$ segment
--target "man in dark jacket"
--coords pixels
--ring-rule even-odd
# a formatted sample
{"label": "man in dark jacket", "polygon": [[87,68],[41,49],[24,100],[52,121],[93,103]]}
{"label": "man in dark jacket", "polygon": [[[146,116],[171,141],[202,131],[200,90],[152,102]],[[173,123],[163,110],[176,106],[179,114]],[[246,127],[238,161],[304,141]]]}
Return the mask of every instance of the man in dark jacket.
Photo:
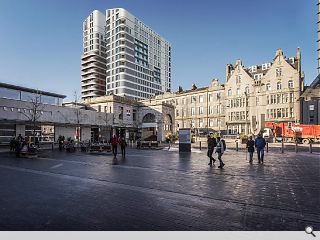
{"label": "man in dark jacket", "polygon": [[249,163],[251,164],[253,160],[253,155],[255,142],[252,140],[252,136],[250,136],[248,140],[246,145],[249,155]]}
{"label": "man in dark jacket", "polygon": [[214,146],[215,148],[217,144],[216,141],[216,139],[215,138],[211,138],[209,134],[207,137],[207,141],[208,147],[207,156],[209,157],[210,163],[209,161],[208,165],[212,166],[212,164],[216,161],[212,156],[214,150]]}
{"label": "man in dark jacket", "polygon": [[127,144],[124,137],[122,137],[119,142],[121,149],[121,153],[123,158],[125,158],[126,148]]}
{"label": "man in dark jacket", "polygon": [[115,158],[117,154],[117,149],[118,141],[117,137],[114,135],[111,140],[112,150],[112,151],[114,155]]}
{"label": "man in dark jacket", "polygon": [[259,163],[263,163],[264,159],[264,148],[266,144],[266,142],[264,138],[263,138],[261,134],[258,134],[258,136],[255,140],[255,146],[257,150],[258,159]]}

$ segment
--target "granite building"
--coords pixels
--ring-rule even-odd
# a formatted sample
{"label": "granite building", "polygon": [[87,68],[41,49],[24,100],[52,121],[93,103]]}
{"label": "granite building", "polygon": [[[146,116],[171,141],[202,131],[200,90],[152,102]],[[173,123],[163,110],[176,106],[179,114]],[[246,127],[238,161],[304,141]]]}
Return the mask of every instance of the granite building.
{"label": "granite building", "polygon": [[237,60],[236,65],[226,64],[226,81],[225,85],[226,103],[226,124],[229,133],[257,134],[259,131],[263,130],[265,121],[290,122],[300,123],[302,121],[301,116],[301,104],[300,97],[304,89],[304,75],[301,71],[301,56],[300,49],[298,49],[295,57],[286,58],[283,53],[282,49],[278,49],[272,61],[259,65],[255,65],[245,68],[242,64],[241,60]]}

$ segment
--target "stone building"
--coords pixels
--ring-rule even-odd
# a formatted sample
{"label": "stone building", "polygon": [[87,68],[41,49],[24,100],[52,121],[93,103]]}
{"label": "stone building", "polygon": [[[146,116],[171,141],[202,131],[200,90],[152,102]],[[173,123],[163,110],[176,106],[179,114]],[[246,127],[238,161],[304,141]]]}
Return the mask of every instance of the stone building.
{"label": "stone building", "polygon": [[210,86],[198,88],[194,85],[190,90],[184,90],[180,87],[177,92],[167,92],[142,101],[137,101],[132,98],[113,95],[90,99],[86,102],[100,112],[114,113],[113,125],[114,131],[118,131],[134,139],[140,134],[145,138],[147,130],[152,135],[157,135],[157,140],[163,140],[166,134],[170,132],[175,133],[181,128],[191,128],[195,135],[203,135],[213,132],[219,132],[223,134],[258,134],[264,127],[266,121],[275,122],[293,122],[298,123],[302,122],[301,111],[301,95],[304,89],[304,75],[301,71],[301,56],[299,48],[295,57],[286,58],[282,50],[278,49],[273,60],[259,65],[255,65],[245,68],[240,60],[236,60],[236,65],[226,64],[226,84],[221,84],[217,79],[213,79]]}
{"label": "stone building", "polygon": [[166,136],[170,133],[174,133],[175,129],[173,124],[175,119],[174,112],[174,106],[168,103],[156,101],[155,99],[151,99],[139,101],[134,100],[133,98],[114,95],[111,95],[87,99],[85,103],[96,109],[98,112],[113,113],[113,118],[111,122],[112,133],[113,135],[124,136],[130,140],[135,140],[140,137],[144,140],[149,138],[156,141],[164,141]]}
{"label": "stone building", "polygon": [[296,57],[285,58],[282,50],[278,49],[273,60],[261,65],[256,65],[246,68],[243,66],[241,60],[237,60],[236,65],[226,64],[226,81],[225,85],[226,105],[226,123],[229,134],[237,134],[241,133],[248,134],[256,134],[263,129],[265,121],[290,122],[294,122],[298,123],[302,120],[300,114],[301,104],[300,97],[304,87],[304,77],[301,71],[301,58],[300,51],[298,48]]}
{"label": "stone building", "polygon": [[206,87],[198,88],[194,85],[192,89],[184,91],[181,88],[179,92],[171,93],[165,93],[165,94],[156,96],[154,100],[169,103],[175,106],[175,129],[179,131],[179,128],[191,128],[196,134],[203,135],[212,132],[220,132],[226,130],[225,119],[225,96],[224,85],[219,83],[218,79],[213,79],[210,86]]}

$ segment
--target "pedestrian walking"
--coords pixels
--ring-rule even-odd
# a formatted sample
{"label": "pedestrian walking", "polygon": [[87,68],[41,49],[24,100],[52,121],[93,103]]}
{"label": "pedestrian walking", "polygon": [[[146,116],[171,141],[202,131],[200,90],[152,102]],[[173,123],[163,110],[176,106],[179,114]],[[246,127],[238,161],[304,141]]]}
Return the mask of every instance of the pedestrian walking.
{"label": "pedestrian walking", "polygon": [[10,140],[10,151],[15,151],[15,147],[16,141],[14,137]]}
{"label": "pedestrian walking", "polygon": [[249,163],[252,164],[253,158],[254,146],[255,144],[252,138],[252,136],[250,136],[247,142],[246,146],[249,156]]}
{"label": "pedestrian walking", "polygon": [[264,149],[266,145],[266,141],[265,140],[260,133],[259,135],[258,133],[258,137],[255,140],[255,146],[257,150],[258,160],[259,163],[263,163],[264,161]]}
{"label": "pedestrian walking", "polygon": [[216,147],[217,143],[215,138],[212,138],[209,134],[207,137],[207,146],[208,144],[207,156],[209,157],[209,161],[208,165],[213,166],[211,165],[217,160],[213,158],[212,155],[214,151],[214,147]]}
{"label": "pedestrian walking", "polygon": [[111,140],[112,150],[114,157],[116,157],[117,153],[117,149],[118,141],[117,137],[114,135]]}
{"label": "pedestrian walking", "polygon": [[137,149],[141,149],[141,139],[139,137],[137,140]]}
{"label": "pedestrian walking", "polygon": [[18,141],[22,142],[24,139],[20,133],[17,138]]}
{"label": "pedestrian walking", "polygon": [[125,158],[126,150],[127,143],[126,142],[123,136],[120,140],[121,153],[123,158]]}
{"label": "pedestrian walking", "polygon": [[58,139],[59,147],[59,151],[62,151],[64,142],[63,137],[60,135]]}
{"label": "pedestrian walking", "polygon": [[217,167],[222,169],[224,166],[225,165],[223,161],[222,160],[222,156],[224,152],[226,149],[226,144],[224,140],[224,138],[223,140],[220,136],[218,137],[217,138],[217,143],[215,152],[218,154],[218,159],[220,163],[221,164]]}
{"label": "pedestrian walking", "polygon": [[22,143],[20,139],[23,137],[20,138],[18,137],[15,142],[15,147],[16,157],[20,157],[21,149],[21,145]]}

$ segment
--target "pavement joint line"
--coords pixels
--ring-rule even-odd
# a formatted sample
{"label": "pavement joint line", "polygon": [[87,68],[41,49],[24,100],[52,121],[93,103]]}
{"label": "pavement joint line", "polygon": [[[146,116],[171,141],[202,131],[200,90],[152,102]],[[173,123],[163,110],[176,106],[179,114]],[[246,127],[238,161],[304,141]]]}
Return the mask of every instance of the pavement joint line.
{"label": "pavement joint line", "polygon": [[55,165],[49,168],[53,169],[58,168],[64,165],[62,164],[59,164]]}
{"label": "pavement joint line", "polygon": [[[184,175],[195,175],[202,174],[202,177],[206,177],[213,178],[216,176],[220,176],[239,177],[245,177],[259,179],[263,181],[267,181],[270,182],[270,179],[263,179],[265,176],[258,177],[253,174],[237,174],[225,173],[217,172],[213,175],[211,172],[199,170],[194,170],[190,171],[182,170],[171,168],[152,168],[136,166],[115,165],[111,163],[107,162],[102,163],[105,165],[106,164],[113,167],[113,168],[117,168],[122,169],[120,168],[133,169],[137,169],[149,171],[165,172],[170,171],[174,171]],[[77,161],[72,160],[56,159],[50,158],[38,157],[38,159],[50,161],[55,161],[69,163],[73,163],[82,165],[97,166],[101,166],[101,164],[92,163]],[[277,180],[290,180],[294,182],[300,182],[299,180],[295,180],[295,178],[282,178],[277,176],[272,179],[276,179],[275,183],[280,182]]]}
{"label": "pavement joint line", "polygon": [[[241,177],[253,178],[261,180],[266,182],[270,182],[270,179],[264,179],[265,177],[270,175],[264,175],[260,177],[258,177],[253,174],[237,174],[225,173],[227,172],[222,173],[221,170],[218,171],[213,174],[211,172],[199,170],[195,170],[189,171],[170,168],[149,168],[137,166],[135,166],[113,165],[112,163],[104,162],[103,161],[104,166],[106,164],[115,168],[139,169],[149,171],[165,172],[169,170],[170,171],[175,171],[181,173],[179,174],[187,175],[202,174],[201,178],[202,177],[208,178],[213,178],[217,176]],[[72,160],[58,159],[43,157],[39,157],[36,159],[39,159],[48,161],[52,161],[69,163],[73,163],[81,165],[99,167],[97,166],[101,166],[101,164],[77,161]],[[272,181],[275,183],[281,182],[278,180],[283,180],[287,181],[288,180],[293,181],[293,183],[297,183],[301,182],[298,180],[294,180],[297,178],[284,178],[277,176],[273,177],[273,179],[277,181]],[[274,166],[272,165],[263,165],[262,167],[265,168],[266,166],[270,167],[279,167],[279,166],[275,164]],[[312,182],[309,180],[310,183],[314,183]],[[260,164],[258,167],[261,167]]]}
{"label": "pavement joint line", "polygon": [[[169,197],[175,197],[179,199],[186,200],[186,197],[192,198],[188,201],[197,201],[193,198],[199,198],[203,201],[205,200],[207,204],[213,201],[221,202],[231,204],[240,205],[245,207],[247,206],[265,209],[262,211],[269,210],[275,210],[279,211],[279,214],[285,212],[289,213],[293,215],[299,219],[301,219],[302,215],[301,212],[287,209],[272,207],[274,206],[264,206],[256,204],[249,204],[246,202],[242,202],[232,199],[226,199],[212,198],[207,196],[203,196],[196,194],[186,194],[184,193],[171,191],[145,187],[137,186],[130,185],[116,182],[113,182],[101,179],[89,178],[59,173],[55,173],[51,172],[36,170],[26,168],[9,166],[0,165],[0,168],[8,169],[23,172],[30,173],[47,176],[56,177],[60,177],[73,180],[79,180],[85,182],[89,182],[93,184],[97,184],[107,186],[109,187],[112,186],[127,190],[136,191],[144,193],[148,193],[162,197],[165,195]],[[317,216],[317,214],[313,214],[307,213],[302,216],[314,216],[313,215]]]}

